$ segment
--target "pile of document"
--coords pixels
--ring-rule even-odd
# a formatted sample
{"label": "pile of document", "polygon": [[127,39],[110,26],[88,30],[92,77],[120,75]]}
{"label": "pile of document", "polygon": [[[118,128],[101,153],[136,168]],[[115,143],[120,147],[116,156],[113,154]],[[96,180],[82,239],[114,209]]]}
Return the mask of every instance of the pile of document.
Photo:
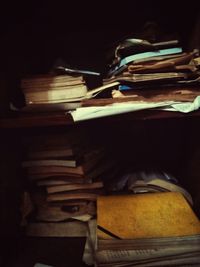
{"label": "pile of document", "polygon": [[[162,86],[168,87],[194,83],[199,81],[199,66],[198,59],[199,51],[195,50],[191,52],[184,52],[177,40],[170,40],[167,42],[156,43],[152,44],[145,40],[129,39],[121,43],[116,49],[117,64],[114,65],[108,74],[108,78],[104,79],[104,83],[107,83],[115,81],[119,81],[121,84],[118,90],[141,89],[148,89],[149,87]],[[128,41],[129,46],[126,45]]]}
{"label": "pile of document", "polygon": [[200,105],[199,91],[200,73],[200,59],[198,50],[188,52],[184,51],[177,40],[170,40],[166,42],[156,43],[152,44],[145,40],[132,39],[128,39],[117,46],[115,53],[115,58],[108,74],[103,81],[103,86],[88,92],[86,98],[91,98],[98,95],[99,98],[102,91],[109,91],[113,100],[109,102],[104,99],[106,101],[100,101],[93,99],[86,101],[75,111],[71,113],[74,121],[78,121],[119,114],[141,110],[155,108],[170,111],[175,111],[187,113],[199,109]]}
{"label": "pile of document", "polygon": [[198,266],[200,259],[200,224],[199,220],[186,200],[181,193],[175,192],[164,192],[160,193],[153,193],[120,195],[100,196],[97,201],[97,220],[90,221],[89,226],[89,232],[85,248],[83,259],[86,263],[90,264],[95,263],[95,266],[146,266],[150,267],[157,266],[183,266],[193,264],[192,266]]}

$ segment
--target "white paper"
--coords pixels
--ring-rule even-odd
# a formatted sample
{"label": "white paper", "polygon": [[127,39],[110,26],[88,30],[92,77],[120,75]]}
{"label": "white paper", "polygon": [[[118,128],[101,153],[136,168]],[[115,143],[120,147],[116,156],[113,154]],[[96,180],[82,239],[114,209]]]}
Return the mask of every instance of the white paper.
{"label": "white paper", "polygon": [[187,102],[172,104],[170,108],[166,109],[163,110],[173,111],[176,111],[184,113],[188,113],[199,109],[200,107],[200,96],[197,96],[193,102]]}
{"label": "white paper", "polygon": [[197,96],[193,102],[168,101],[158,102],[151,102],[153,103],[145,102],[133,102],[135,101],[130,102],[116,103],[104,106],[81,107],[75,110],[70,112],[75,122],[97,118],[114,115],[126,113],[131,112],[148,109],[158,108],[162,110],[169,111],[174,111],[178,112],[187,113],[197,110],[200,108],[200,96]]}
{"label": "white paper", "polygon": [[139,103],[131,102],[115,103],[110,105],[102,106],[82,107],[78,108],[74,111],[70,112],[75,122],[80,121],[92,119],[102,117],[120,114],[136,111],[141,110],[154,108],[163,107],[168,107],[173,104],[177,103],[181,103],[180,102],[170,101],[166,101],[162,102],[158,102],[154,103],[155,102],[149,103],[143,102]]}

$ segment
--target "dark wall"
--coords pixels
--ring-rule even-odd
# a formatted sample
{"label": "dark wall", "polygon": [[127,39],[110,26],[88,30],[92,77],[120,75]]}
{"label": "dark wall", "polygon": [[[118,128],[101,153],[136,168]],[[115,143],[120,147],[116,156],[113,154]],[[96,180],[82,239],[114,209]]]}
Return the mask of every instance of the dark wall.
{"label": "dark wall", "polygon": [[166,36],[178,36],[182,41],[184,46],[187,46],[198,14],[198,2],[193,0],[188,3],[177,1],[136,1],[108,1],[111,7],[108,7],[108,3],[100,1],[91,1],[90,5],[87,1],[40,1],[39,3],[31,1],[22,4],[18,3],[11,8],[10,6],[3,7],[1,11],[0,31],[1,35],[1,56],[4,60],[1,68],[6,68],[10,71],[19,72],[43,72],[48,71],[57,57],[63,57],[68,64],[83,67],[95,68],[102,71],[105,63],[105,52],[111,44],[127,36],[137,36],[143,32],[143,28],[146,22],[153,21],[157,23],[158,27],[156,37],[158,39],[166,38]]}
{"label": "dark wall", "polygon": [[[23,106],[23,99],[19,89],[19,80],[24,74],[45,73],[49,71],[55,62],[57,58],[62,58],[70,67],[88,69],[101,72],[103,76],[106,73],[109,61],[114,47],[116,47],[117,43],[127,37],[144,38],[148,37],[150,40],[161,41],[169,39],[178,38],[185,49],[192,49],[195,47],[200,47],[200,35],[197,21],[200,13],[198,1],[192,0],[188,2],[175,0],[161,1],[142,1],[131,0],[127,1],[37,1],[32,1],[11,3],[5,3],[1,6],[0,13],[0,34],[1,38],[0,47],[0,82],[1,86],[0,111],[8,109],[8,103],[10,99],[15,102],[19,106]],[[153,28],[153,32],[146,27],[149,22],[154,22],[156,26]]]}

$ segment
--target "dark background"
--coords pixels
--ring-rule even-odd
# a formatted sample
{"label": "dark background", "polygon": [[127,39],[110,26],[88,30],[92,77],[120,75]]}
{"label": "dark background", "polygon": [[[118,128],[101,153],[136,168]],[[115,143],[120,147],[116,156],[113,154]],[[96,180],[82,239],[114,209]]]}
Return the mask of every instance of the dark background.
{"label": "dark background", "polygon": [[[106,69],[108,52],[120,41],[127,37],[141,37],[147,34],[144,27],[148,22],[156,22],[156,28],[155,41],[159,41],[174,38],[178,38],[186,51],[196,47],[200,47],[199,6],[198,1],[140,1],[117,0],[113,1],[99,1],[28,1],[24,2],[18,1],[12,1],[1,4],[0,17],[0,116],[6,116],[10,100],[20,103],[21,97],[19,86],[20,78],[27,74],[48,73],[57,58],[61,58],[72,67],[82,68],[94,70],[104,73]],[[0,148],[1,146],[0,163],[1,178],[0,183],[0,233],[2,249],[0,255],[0,266],[16,267],[32,267],[34,263],[41,262],[61,267],[68,261],[68,266],[81,266],[80,241],[74,241],[67,245],[60,240],[42,240],[40,244],[34,240],[20,241],[19,225],[20,217],[19,210],[20,194],[22,189],[20,177],[21,148],[19,140],[25,135],[23,128],[18,131],[1,129]],[[91,125],[91,129],[96,129],[100,139],[103,132],[105,136],[109,133],[110,139],[117,143],[123,135],[131,157],[132,153],[138,156],[141,161],[148,160],[153,150],[155,155],[151,158],[157,162],[160,156],[165,164],[177,168],[179,173],[184,174],[197,182],[199,178],[199,157],[195,157],[192,153],[188,153],[189,162],[196,170],[194,178],[182,168],[188,160],[185,156],[185,151],[193,151],[199,136],[200,131],[196,129],[200,122],[186,119],[180,123],[165,121],[151,124],[141,122],[139,126],[133,123],[115,124],[102,124]],[[185,178],[187,189],[196,185]],[[140,146],[141,138],[144,142],[142,151]],[[132,145],[128,144],[132,137]],[[61,265],[56,264],[57,260]],[[195,192],[199,192],[198,187]]]}
{"label": "dark background", "polygon": [[1,54],[1,70],[5,70],[16,73],[47,72],[51,68],[54,63],[56,58],[61,57],[72,67],[83,67],[103,71],[105,70],[106,58],[105,54],[111,46],[126,37],[136,37],[140,35],[144,29],[145,23],[152,21],[158,24],[157,38],[162,39],[167,36],[177,36],[186,48],[191,40],[198,14],[199,7],[198,2],[193,0],[189,1],[121,1],[27,1],[26,2],[14,1],[1,7],[0,16]]}
{"label": "dark background", "polygon": [[[70,67],[91,70],[100,72],[104,78],[108,70],[108,67],[113,55],[114,49],[119,42],[128,37],[135,38],[139,38],[152,37],[152,33],[145,26],[150,22],[154,22],[153,38],[156,42],[172,39],[179,39],[182,46],[185,50],[190,50],[196,47],[200,48],[199,17],[199,1],[192,0],[188,1],[180,1],[176,0],[160,1],[129,0],[123,1],[45,1],[43,0],[39,1],[20,1],[6,2],[1,6],[0,13],[0,59],[0,116],[7,116],[10,101],[18,107],[24,106],[24,100],[20,90],[20,79],[24,76],[28,74],[48,73],[59,57]],[[92,82],[90,88],[100,85],[98,81]]]}

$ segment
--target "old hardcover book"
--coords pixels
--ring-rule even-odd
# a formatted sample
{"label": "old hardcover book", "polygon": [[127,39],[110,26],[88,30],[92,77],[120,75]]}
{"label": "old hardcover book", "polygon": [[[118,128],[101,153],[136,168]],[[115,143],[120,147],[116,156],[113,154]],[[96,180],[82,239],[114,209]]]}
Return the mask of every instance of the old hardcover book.
{"label": "old hardcover book", "polygon": [[110,196],[99,196],[97,202],[97,220],[98,228],[97,233],[98,239],[113,239],[114,236],[120,239],[154,238],[172,237],[192,235],[196,235],[200,234],[200,224],[199,220],[182,194],[177,192],[164,192],[160,193],[155,193],[137,194]]}
{"label": "old hardcover book", "polygon": [[27,172],[28,175],[35,174],[46,174],[47,177],[50,174],[56,174],[54,175],[60,174],[64,175],[69,174],[74,175],[72,174],[79,175],[84,175],[84,174],[86,170],[81,166],[75,167],[76,168],[72,167],[56,166],[36,166],[34,167],[30,167],[26,168]]}
{"label": "old hardcover book", "polygon": [[[104,159],[104,158],[97,163],[89,172],[82,174],[78,173],[76,169],[73,173],[66,172],[66,169],[64,173],[64,169],[62,168],[69,168],[68,169],[68,171],[75,168],[70,167],[57,167],[60,168],[59,170],[55,169],[49,171],[47,166],[43,167],[42,172],[40,171],[41,166],[36,168],[35,172],[33,166],[30,172],[27,172],[27,177],[32,181],[37,181],[45,179],[52,179],[56,178],[61,180],[62,179],[66,181],[70,181],[74,182],[79,180],[82,181],[90,181],[90,180],[103,177],[105,173],[109,171],[116,166],[116,162],[114,160]],[[27,170],[29,169],[31,168],[27,168]]]}
{"label": "old hardcover book", "polygon": [[72,167],[77,167],[77,160],[72,158],[70,158],[65,159],[55,159],[39,160],[35,160],[23,161],[22,163],[22,167],[30,167],[47,166],[55,166]]}
{"label": "old hardcover book", "polygon": [[96,201],[97,198],[100,194],[100,192],[91,192],[93,191],[88,192],[85,190],[87,192],[83,192],[83,191],[79,193],[77,192],[72,192],[74,193],[68,192],[67,193],[65,192],[57,193],[53,194],[49,194],[47,197],[47,201],[50,202],[62,201],[71,200],[81,200]]}
{"label": "old hardcover book", "polygon": [[82,175],[72,174],[68,174],[60,172],[58,173],[35,173],[31,174],[27,173],[27,178],[32,181],[34,182],[34,181],[38,182],[41,181],[45,181],[50,180],[55,181],[60,180],[70,182],[82,182],[86,181],[91,180],[91,177],[87,177]]}
{"label": "old hardcover book", "polygon": [[39,89],[41,87],[46,87],[50,88],[52,87],[65,85],[70,85],[84,82],[83,77],[82,75],[75,76],[69,75],[58,75],[46,74],[43,74],[39,75],[33,75],[25,77],[21,79],[21,88],[27,89],[31,88],[35,88]]}
{"label": "old hardcover book", "polygon": [[68,86],[64,86],[58,89],[59,88],[49,90],[33,91],[26,91],[25,93],[25,97],[26,103],[47,103],[60,101],[64,102],[66,100],[70,100],[74,101],[74,99],[81,98],[85,96],[87,92],[87,88],[86,85],[82,84],[78,85]]}
{"label": "old hardcover book", "polygon": [[90,183],[93,181],[88,179],[82,178],[77,178],[71,177],[73,178],[63,177],[53,177],[51,178],[45,179],[36,181],[37,186],[45,186],[50,187],[50,186],[54,187],[53,186],[64,185],[75,184],[73,183],[79,184]]}
{"label": "old hardcover book", "polygon": [[[96,157],[91,158],[91,159],[84,162],[80,165],[76,167],[76,161],[71,162],[71,166],[68,161],[60,160],[55,160],[41,161],[37,163],[31,162],[31,165],[27,162],[24,167],[26,167],[27,173],[30,174],[42,174],[57,173],[68,174],[83,175],[87,173],[94,168],[96,164],[100,161],[103,156],[102,154],[97,154]],[[72,165],[73,162],[73,167]]]}
{"label": "old hardcover book", "polygon": [[47,187],[47,191],[49,194],[54,193],[69,191],[75,190],[86,189],[94,189],[103,188],[103,182],[99,181],[99,182],[90,183],[86,183],[82,184],[74,183],[64,185],[50,186]]}
{"label": "old hardcover book", "polygon": [[77,76],[63,75],[58,76],[52,75],[37,75],[21,79],[21,88],[24,94],[27,105],[32,104],[58,103],[71,101],[73,102],[85,96],[88,90],[86,85],[81,75]]}
{"label": "old hardcover book", "polygon": [[93,245],[95,252],[95,264],[98,266],[146,266],[150,267],[161,266],[182,266],[185,264],[195,264],[199,262],[200,258],[199,248],[200,244],[200,224],[199,220],[181,193],[175,192],[165,192],[161,193],[154,193],[105,196],[98,197],[97,204],[97,222],[96,235],[97,239]]}

